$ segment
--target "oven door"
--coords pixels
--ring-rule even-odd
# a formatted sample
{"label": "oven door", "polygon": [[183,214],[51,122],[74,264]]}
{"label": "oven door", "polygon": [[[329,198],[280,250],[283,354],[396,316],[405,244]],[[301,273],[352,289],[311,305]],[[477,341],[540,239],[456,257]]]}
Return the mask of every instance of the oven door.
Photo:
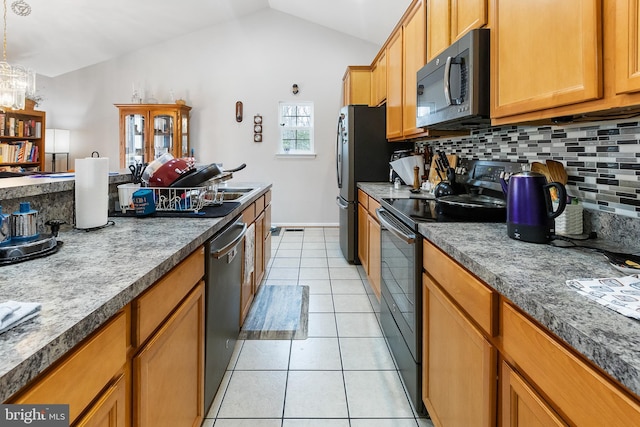
{"label": "oven door", "polygon": [[[404,224],[388,211],[381,208],[376,211],[381,224],[381,293],[400,333],[415,362],[421,363],[422,298],[421,276],[422,262],[422,237]],[[381,306],[381,316],[383,310]]]}

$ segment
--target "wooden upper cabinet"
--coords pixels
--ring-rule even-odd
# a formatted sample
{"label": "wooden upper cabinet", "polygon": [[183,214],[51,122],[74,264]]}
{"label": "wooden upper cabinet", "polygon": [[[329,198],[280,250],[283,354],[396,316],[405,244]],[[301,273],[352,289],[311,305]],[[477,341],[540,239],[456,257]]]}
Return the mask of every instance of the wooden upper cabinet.
{"label": "wooden upper cabinet", "polygon": [[359,104],[368,105],[370,104],[371,91],[371,68],[368,66],[348,66],[343,79],[343,105],[355,105]]}
{"label": "wooden upper cabinet", "polygon": [[372,65],[371,76],[371,95],[370,106],[376,106],[381,105],[386,99],[387,95],[387,91],[386,87],[387,83],[387,74],[386,51],[382,50]]}
{"label": "wooden upper cabinet", "polygon": [[410,138],[415,135],[423,133],[424,129],[416,127],[417,81],[417,71],[426,64],[426,15],[424,3],[419,0],[411,11],[407,16],[403,28],[403,128],[403,137]]}
{"label": "wooden upper cabinet", "polygon": [[451,0],[451,26],[450,33],[452,42],[457,40],[473,29],[482,28],[487,24],[487,0]]}
{"label": "wooden upper cabinet", "polygon": [[402,60],[403,56],[402,47],[402,29],[393,34],[387,46],[386,52],[387,64],[387,106],[386,117],[387,139],[402,138],[402,109],[403,95],[402,91],[403,71]]}
{"label": "wooden upper cabinet", "polygon": [[493,0],[491,56],[492,119],[558,107],[597,99],[603,96],[602,39],[602,19],[601,0],[567,0],[560,2],[541,0],[518,2],[502,0]]}
{"label": "wooden upper cabinet", "polygon": [[427,16],[427,63],[445,49],[452,43],[460,38],[473,29],[484,27],[487,23],[487,0],[426,0]]}
{"label": "wooden upper cabinet", "polygon": [[426,56],[427,62],[434,58],[437,54],[441,52],[449,46],[451,42],[450,31],[450,0],[426,0],[426,11],[427,17],[426,32]]}
{"label": "wooden upper cabinet", "polygon": [[640,0],[621,0],[615,2],[616,8],[616,32],[615,36],[616,44],[616,65],[615,88],[617,94],[627,93],[640,91]]}

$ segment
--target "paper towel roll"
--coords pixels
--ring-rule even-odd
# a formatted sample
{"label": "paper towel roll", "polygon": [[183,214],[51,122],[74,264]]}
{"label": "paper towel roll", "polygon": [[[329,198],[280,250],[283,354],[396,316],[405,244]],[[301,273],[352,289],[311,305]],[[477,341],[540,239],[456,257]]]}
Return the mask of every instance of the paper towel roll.
{"label": "paper towel roll", "polygon": [[76,216],[76,228],[85,229],[104,226],[108,220],[108,189],[109,167],[109,159],[104,157],[96,158],[75,159],[75,194]]}

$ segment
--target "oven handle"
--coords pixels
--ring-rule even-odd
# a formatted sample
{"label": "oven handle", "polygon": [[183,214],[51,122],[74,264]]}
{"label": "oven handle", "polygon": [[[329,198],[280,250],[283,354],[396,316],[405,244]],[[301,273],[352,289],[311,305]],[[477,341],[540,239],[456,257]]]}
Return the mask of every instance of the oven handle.
{"label": "oven handle", "polygon": [[377,216],[382,226],[383,226],[391,232],[396,236],[408,244],[412,244],[415,242],[416,236],[414,233],[407,234],[391,223],[393,216],[385,210],[379,207],[376,211]]}

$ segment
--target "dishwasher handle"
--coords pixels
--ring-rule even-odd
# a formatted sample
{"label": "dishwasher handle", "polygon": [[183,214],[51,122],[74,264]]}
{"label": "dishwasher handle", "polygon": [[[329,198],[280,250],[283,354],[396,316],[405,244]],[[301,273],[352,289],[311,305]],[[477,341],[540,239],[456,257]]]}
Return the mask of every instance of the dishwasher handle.
{"label": "dishwasher handle", "polygon": [[243,222],[237,222],[233,225],[241,228],[240,230],[230,243],[221,248],[211,252],[211,256],[215,259],[219,259],[225,256],[235,249],[238,243],[245,237],[247,229],[247,225]]}
{"label": "dishwasher handle", "polygon": [[415,233],[407,233],[400,229],[400,224],[394,224],[394,222],[398,223],[393,216],[385,210],[381,208],[376,209],[376,213],[381,225],[388,230],[393,234],[408,244],[414,244],[416,237]]}

